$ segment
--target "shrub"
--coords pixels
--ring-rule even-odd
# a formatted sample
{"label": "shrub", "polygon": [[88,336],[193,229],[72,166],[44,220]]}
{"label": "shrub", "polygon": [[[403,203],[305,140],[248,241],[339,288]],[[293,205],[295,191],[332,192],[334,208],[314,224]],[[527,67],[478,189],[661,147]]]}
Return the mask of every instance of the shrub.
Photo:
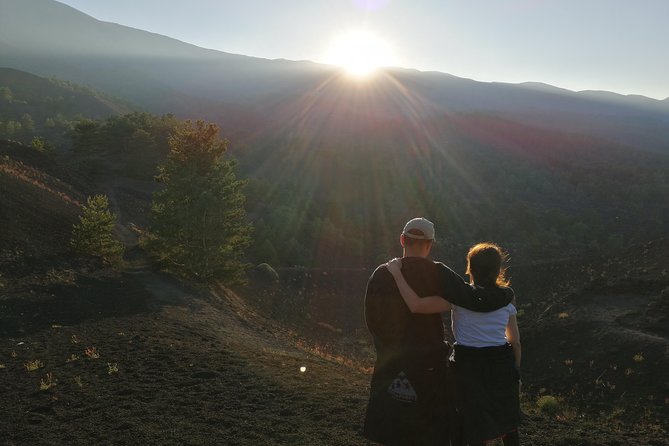
{"label": "shrub", "polygon": [[116,216],[110,212],[108,200],[105,195],[97,195],[88,198],[87,203],[83,209],[83,214],[79,217],[80,223],[74,225],[72,234],[71,245],[78,253],[92,256],[99,257],[109,264],[118,265],[122,262],[122,258],[124,249],[122,243],[115,239],[113,235],[113,231],[116,223]]}
{"label": "shrub", "polygon": [[537,401],[537,406],[541,412],[547,415],[556,415],[560,410],[560,404],[558,400],[554,397],[549,395],[541,396]]}

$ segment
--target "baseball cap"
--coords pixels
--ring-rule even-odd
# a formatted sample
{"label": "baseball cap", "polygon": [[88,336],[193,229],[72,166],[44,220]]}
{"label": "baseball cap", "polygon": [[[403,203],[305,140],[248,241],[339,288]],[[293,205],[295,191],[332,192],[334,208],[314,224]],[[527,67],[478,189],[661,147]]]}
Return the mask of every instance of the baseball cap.
{"label": "baseball cap", "polygon": [[415,218],[407,222],[403,230],[403,234],[407,237],[414,239],[434,240],[435,236],[434,224],[428,220],[424,218]]}

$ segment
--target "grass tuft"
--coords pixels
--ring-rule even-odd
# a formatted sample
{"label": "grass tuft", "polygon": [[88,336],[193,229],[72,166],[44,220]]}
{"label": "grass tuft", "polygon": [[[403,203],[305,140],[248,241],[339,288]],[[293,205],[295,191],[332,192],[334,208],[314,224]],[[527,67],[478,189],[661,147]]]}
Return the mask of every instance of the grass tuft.
{"label": "grass tuft", "polygon": [[561,409],[559,401],[554,397],[550,395],[544,395],[537,400],[537,406],[541,412],[547,415],[553,416],[557,414]]}
{"label": "grass tuft", "polygon": [[49,390],[51,387],[55,386],[57,381],[55,379],[52,372],[48,372],[45,378],[46,379],[41,379],[40,382],[40,390],[43,391]]}
{"label": "grass tuft", "polygon": [[90,359],[96,359],[100,358],[100,355],[96,348],[97,347],[89,347],[84,350],[85,355]]}
{"label": "grass tuft", "polygon": [[28,372],[31,372],[39,369],[43,367],[44,367],[44,365],[42,361],[37,359],[37,360],[30,361],[26,363],[24,363],[24,366]]}

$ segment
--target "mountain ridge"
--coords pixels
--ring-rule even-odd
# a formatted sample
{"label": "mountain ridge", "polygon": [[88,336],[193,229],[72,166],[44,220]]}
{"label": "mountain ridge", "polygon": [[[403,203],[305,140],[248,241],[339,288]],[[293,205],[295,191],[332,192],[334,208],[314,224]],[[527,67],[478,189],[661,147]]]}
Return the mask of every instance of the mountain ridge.
{"label": "mountain ridge", "polygon": [[[375,78],[359,83],[348,80],[338,68],[307,61],[288,61],[284,59],[265,59],[202,48],[173,38],[109,22],[102,22],[71,7],[49,0],[1,0],[4,19],[0,18],[0,50],[4,53],[3,64],[43,76],[51,75],[98,88],[133,102],[156,113],[173,112],[182,117],[197,117],[198,104],[203,101],[210,103],[203,109],[228,108],[238,106],[257,110],[258,119],[280,120],[286,117],[268,115],[267,104],[289,101],[333,79],[344,77],[339,89],[331,92],[334,98],[360,88],[376,89],[389,77],[394,89],[405,93],[410,98],[425,97],[442,112],[477,112],[502,113],[506,118],[558,130],[592,133],[632,145],[666,149],[669,138],[669,128],[666,124],[669,114],[668,101],[607,93],[575,92],[557,87],[539,87],[540,83],[532,82],[515,84],[496,82],[481,82],[440,72],[398,68],[382,69]],[[42,5],[41,14],[29,13],[30,5]],[[47,20],[48,10],[57,9],[59,14]]]}

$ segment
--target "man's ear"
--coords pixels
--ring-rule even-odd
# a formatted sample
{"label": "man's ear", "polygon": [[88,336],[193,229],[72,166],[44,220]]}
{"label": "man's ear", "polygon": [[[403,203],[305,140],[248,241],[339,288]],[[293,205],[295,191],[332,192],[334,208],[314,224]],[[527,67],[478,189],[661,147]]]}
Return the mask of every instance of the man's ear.
{"label": "man's ear", "polygon": [[404,234],[401,234],[400,237],[400,243],[403,248],[405,247],[405,241],[404,236],[405,238]]}

